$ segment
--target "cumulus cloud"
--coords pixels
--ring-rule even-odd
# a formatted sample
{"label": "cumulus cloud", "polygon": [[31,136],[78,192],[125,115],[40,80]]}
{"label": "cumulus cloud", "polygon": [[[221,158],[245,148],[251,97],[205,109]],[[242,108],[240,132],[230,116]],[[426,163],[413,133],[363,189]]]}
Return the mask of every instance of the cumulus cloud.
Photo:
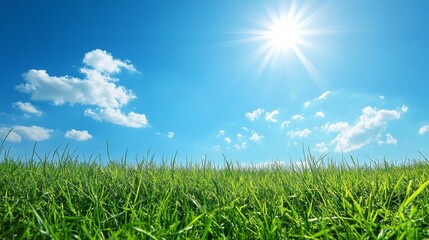
{"label": "cumulus cloud", "polygon": [[324,116],[326,115],[322,112],[320,111],[315,113],[315,117],[322,118],[326,117]]}
{"label": "cumulus cloud", "polygon": [[78,141],[84,141],[88,140],[92,138],[92,135],[86,130],[79,131],[79,130],[72,129],[68,131],[67,131],[64,136],[65,138],[72,139]]}
{"label": "cumulus cloud", "polygon": [[[41,141],[49,139],[53,130],[44,128],[39,126],[14,126],[12,131],[8,136],[6,140],[8,141],[15,142],[21,142],[23,138],[24,139],[34,141]],[[9,131],[10,131],[10,128],[1,128],[0,131],[0,136],[4,139]]]}
{"label": "cumulus cloud", "polygon": [[130,61],[123,61],[118,59],[114,59],[112,55],[104,50],[97,49],[92,51],[85,54],[83,61],[83,63],[99,71],[99,72],[108,73],[116,73],[120,72],[122,68],[124,68],[132,72],[136,71],[136,70],[133,65],[128,62]]}
{"label": "cumulus cloud", "polygon": [[429,125],[424,125],[421,127],[420,128],[418,132],[419,135],[422,135],[429,131]]}
{"label": "cumulus cloud", "polygon": [[145,114],[140,114],[133,112],[126,114],[122,113],[120,109],[110,108],[98,108],[96,109],[86,109],[84,113],[85,115],[90,117],[98,121],[102,121],[103,120],[114,124],[119,125],[136,128],[146,127],[148,124]]}
{"label": "cumulus cloud", "polygon": [[265,113],[265,117],[266,121],[273,122],[277,122],[276,116],[280,113],[279,112],[278,110],[272,110],[274,111]]}
{"label": "cumulus cloud", "polygon": [[96,110],[90,109],[85,110],[85,115],[92,117],[97,120],[103,120],[120,125],[131,127],[143,127],[147,126],[147,120],[144,114],[140,114],[132,112],[126,115],[121,113],[121,108],[126,105],[132,100],[137,98],[132,91],[122,86],[117,85],[118,79],[113,77],[113,74],[118,73],[123,69],[133,72],[136,71],[133,65],[128,62],[113,58],[111,54],[99,49],[97,49],[85,54],[83,61],[85,66],[80,68],[80,72],[84,74],[84,78],[79,78],[67,76],[52,76],[48,74],[46,70],[40,70],[32,69],[22,75],[26,82],[16,86],[17,90],[31,95],[30,98],[37,101],[47,101],[59,106],[65,104],[77,104],[96,107]]}
{"label": "cumulus cloud", "polygon": [[43,113],[30,103],[28,102],[23,102],[19,101],[12,104],[13,107],[19,109],[24,112],[26,113],[33,114],[39,116]]}
{"label": "cumulus cloud", "polygon": [[245,114],[247,118],[251,121],[253,121],[259,118],[259,116],[265,111],[262,109],[257,109],[252,112],[246,112]]}
{"label": "cumulus cloud", "polygon": [[127,104],[131,100],[137,97],[130,91],[121,86],[117,86],[112,80],[112,78],[94,70],[85,69],[86,78],[82,79],[65,76],[58,77],[49,75],[45,70],[38,70],[32,69],[23,75],[25,82],[27,83],[18,85],[16,88],[20,91],[31,95],[31,100],[43,101],[47,101],[51,102],[55,105],[62,105],[66,103],[74,104],[89,105],[101,107],[110,107],[119,108]]}
{"label": "cumulus cloud", "polygon": [[302,130],[297,129],[294,131],[290,131],[286,134],[292,138],[294,138],[298,137],[300,138],[307,137],[311,132],[312,131],[306,128]]}
{"label": "cumulus cloud", "polygon": [[224,140],[227,144],[231,143],[232,141],[230,137],[225,137]]}
{"label": "cumulus cloud", "polygon": [[263,136],[262,136],[257,133],[253,133],[249,139],[255,142],[258,142],[262,140]]}
{"label": "cumulus cloud", "polygon": [[225,134],[225,130],[219,130],[218,134],[216,135],[219,136],[223,136]]}
{"label": "cumulus cloud", "polygon": [[[322,128],[329,132],[337,132],[337,135],[332,142],[335,144],[335,151],[340,152],[347,152],[359,149],[368,144],[374,140],[380,141],[381,134],[386,130],[389,121],[399,119],[403,113],[405,113],[408,109],[405,105],[399,110],[392,110],[378,109],[368,106],[363,109],[361,115],[355,124],[351,126],[348,122],[339,122],[332,124],[327,124]],[[389,141],[391,144],[397,140],[392,137]]]}

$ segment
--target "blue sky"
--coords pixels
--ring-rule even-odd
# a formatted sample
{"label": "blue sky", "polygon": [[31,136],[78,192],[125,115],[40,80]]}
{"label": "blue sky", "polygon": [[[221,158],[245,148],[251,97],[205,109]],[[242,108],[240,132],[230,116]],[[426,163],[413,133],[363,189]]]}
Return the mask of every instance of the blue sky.
{"label": "blue sky", "polygon": [[0,10],[0,97],[0,135],[3,139],[10,128],[14,128],[6,142],[16,156],[30,153],[35,142],[40,153],[49,152],[68,143],[81,154],[105,153],[107,138],[112,158],[118,158],[128,149],[129,156],[144,155],[149,150],[158,157],[171,157],[177,152],[179,161],[198,160],[205,155],[216,161],[222,161],[222,156],[245,163],[259,163],[273,161],[299,161],[302,157],[303,146],[317,156],[326,153],[336,159],[353,154],[361,161],[387,159],[398,162],[407,157],[419,157],[419,151],[429,156],[429,112],[427,106],[427,91],[429,87],[429,28],[429,1],[362,1],[121,1],[7,1]]}

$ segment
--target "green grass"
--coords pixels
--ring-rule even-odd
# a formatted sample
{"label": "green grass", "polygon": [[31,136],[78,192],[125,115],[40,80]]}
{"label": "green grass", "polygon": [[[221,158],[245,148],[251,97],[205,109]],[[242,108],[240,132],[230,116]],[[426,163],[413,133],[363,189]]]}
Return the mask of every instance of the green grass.
{"label": "green grass", "polygon": [[53,154],[38,155],[35,150],[29,158],[12,157],[1,145],[0,153],[0,239],[102,239],[106,238],[133,239],[281,239],[289,238],[307,239],[420,239],[429,238],[429,164],[425,158],[399,165],[384,162],[370,166],[348,165],[344,160],[340,165],[327,157],[317,159],[307,153],[302,167],[275,165],[268,168],[241,167],[227,160],[223,168],[217,168],[205,159],[197,164],[189,162],[181,166],[177,166],[174,159],[157,164],[152,156],[138,160],[136,164],[127,164],[125,158],[102,165],[99,160],[81,158],[67,147],[62,150],[57,149]]}

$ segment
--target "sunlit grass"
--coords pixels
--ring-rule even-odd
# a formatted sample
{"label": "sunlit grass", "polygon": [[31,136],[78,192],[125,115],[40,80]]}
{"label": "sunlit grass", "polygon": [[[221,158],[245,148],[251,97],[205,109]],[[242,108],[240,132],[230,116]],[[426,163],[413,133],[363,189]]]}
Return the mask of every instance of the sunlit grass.
{"label": "sunlit grass", "polygon": [[242,167],[227,160],[222,168],[213,165],[207,159],[197,163],[176,164],[175,158],[158,163],[149,155],[137,160],[135,164],[127,164],[126,157],[104,164],[97,158],[82,159],[67,147],[42,156],[35,152],[27,159],[10,156],[2,144],[0,151],[0,239],[54,238],[99,239],[109,238],[126,239],[217,239],[221,238],[238,239],[283,239],[287,238],[332,239],[383,239],[388,238],[421,239],[429,237],[429,166],[426,158],[397,165],[384,162],[370,166],[343,163],[337,163],[326,157],[317,159],[308,153],[301,165],[274,165],[268,168]]}

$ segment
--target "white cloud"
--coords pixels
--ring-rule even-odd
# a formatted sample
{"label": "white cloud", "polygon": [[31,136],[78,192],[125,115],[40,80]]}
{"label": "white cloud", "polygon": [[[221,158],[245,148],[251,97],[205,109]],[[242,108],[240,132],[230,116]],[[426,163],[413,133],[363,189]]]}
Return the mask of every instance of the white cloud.
{"label": "white cloud", "polygon": [[169,138],[173,138],[175,134],[173,131],[169,131],[167,134],[168,139]]}
{"label": "white cloud", "polygon": [[318,152],[323,153],[327,153],[329,151],[328,146],[326,143],[322,142],[323,143],[317,143],[315,146],[315,148]]}
{"label": "white cloud", "polygon": [[253,121],[259,118],[259,116],[265,111],[262,109],[257,109],[252,112],[249,112],[245,113],[246,117],[251,121]]}
{"label": "white cloud", "polygon": [[249,139],[255,142],[258,142],[262,140],[263,136],[262,136],[257,133],[253,133],[251,137]]}
{"label": "white cloud", "polygon": [[304,108],[306,108],[310,107],[311,103],[310,101],[306,101],[305,103],[304,101]]}
{"label": "white cloud", "polygon": [[322,118],[326,117],[324,116],[326,115],[322,112],[320,111],[315,113],[315,117]]}
{"label": "white cloud", "polygon": [[282,129],[290,124],[290,121],[286,120],[287,121],[283,121],[280,127]]}
{"label": "white cloud", "polygon": [[79,131],[74,129],[70,129],[72,130],[67,131],[64,136],[67,138],[72,139],[78,141],[84,141],[88,140],[92,138],[92,136],[87,130]]}
{"label": "white cloud", "polygon": [[429,131],[429,125],[424,125],[421,127],[420,128],[418,132],[419,135],[422,135]]}
{"label": "white cloud", "polygon": [[[23,139],[25,139],[33,141],[41,141],[49,139],[53,130],[44,128],[39,126],[33,126],[29,127],[25,126],[14,126],[12,132],[11,132],[6,140],[8,141],[15,142],[19,142]],[[9,131],[11,129],[5,128],[1,128],[0,131],[0,135],[4,140],[4,138]]]}
{"label": "white cloud", "polygon": [[315,99],[313,100],[317,101],[321,101],[324,100],[329,96],[327,95],[331,94],[331,91],[327,91],[325,92]]}
{"label": "white cloud", "polygon": [[294,120],[304,120],[304,118],[302,114],[295,114],[297,115],[293,115],[292,118]]}
{"label": "white cloud", "polygon": [[[405,113],[408,109],[405,105],[399,110],[387,110],[383,109],[379,110],[369,106],[363,109],[361,115],[355,125],[351,126],[346,122],[339,122],[332,124],[327,124],[322,128],[329,132],[339,132],[332,142],[335,144],[335,151],[340,152],[347,152],[359,149],[368,144],[374,140],[380,141],[381,134],[385,131],[388,125],[388,121],[400,118],[401,114]],[[394,142],[393,138],[389,140],[392,144]]]}
{"label": "white cloud", "polygon": [[224,141],[228,144],[232,142],[231,138],[227,137],[226,138],[225,136]]}
{"label": "white cloud", "polygon": [[242,130],[247,131],[249,131],[249,129],[245,127],[242,127]]}
{"label": "white cloud", "polygon": [[278,110],[272,110],[274,111],[265,113],[265,117],[266,121],[275,122],[277,122],[276,116],[280,113],[279,112]]}
{"label": "white cloud", "polygon": [[121,113],[121,108],[126,105],[132,100],[137,98],[132,91],[122,86],[117,85],[118,80],[111,75],[121,71],[122,68],[132,72],[136,71],[133,65],[125,61],[114,59],[110,53],[97,49],[96,50],[86,53],[83,62],[85,66],[80,68],[80,72],[84,74],[84,78],[79,78],[67,76],[51,76],[44,70],[38,70],[32,69],[22,75],[26,82],[16,86],[17,90],[31,95],[32,100],[52,102],[54,105],[73,104],[78,104],[90,106],[95,106],[97,110],[89,109],[85,110],[85,115],[90,116],[98,120],[105,120],[117,124],[130,127],[144,127],[148,124],[145,115],[131,112],[126,115]]}
{"label": "white cloud", "polygon": [[74,104],[89,105],[101,107],[110,107],[119,108],[127,104],[131,100],[137,97],[130,91],[121,86],[116,86],[116,85],[109,76],[106,76],[94,70],[85,69],[87,77],[84,79],[75,78],[67,76],[58,77],[49,75],[45,70],[36,70],[32,69],[23,75],[24,79],[27,83],[19,85],[16,87],[19,91],[30,94],[32,100],[43,101],[49,101],[57,105],[62,105],[66,103]]}
{"label": "white cloud", "polygon": [[129,127],[140,128],[148,126],[148,122],[144,114],[140,114],[133,112],[131,112],[126,115],[122,113],[120,109],[110,108],[98,108],[96,109],[86,109],[84,113],[86,117],[87,116],[99,121],[104,121],[119,125],[125,126]]}
{"label": "white cloud", "polygon": [[241,138],[239,139],[243,138],[243,135],[239,133],[237,134],[237,138]]}
{"label": "white cloud", "polygon": [[378,97],[382,100],[386,99],[385,98],[385,97],[381,95],[381,96]]}
{"label": "white cloud", "polygon": [[241,144],[235,144],[234,147],[236,150],[240,150],[246,148],[247,144],[246,142],[242,142]]}
{"label": "white cloud", "polygon": [[219,136],[223,136],[225,134],[225,130],[219,130],[218,134],[216,135]]}
{"label": "white cloud", "polygon": [[[5,137],[7,141],[14,142],[20,142],[22,141],[22,137],[15,132],[14,131],[10,132],[9,133],[10,129],[6,128],[0,128],[0,138],[2,142]],[[6,137],[7,135],[7,139]]]}
{"label": "white cloud", "polygon": [[297,129],[294,131],[289,131],[287,134],[292,138],[298,137],[300,138],[307,137],[311,132],[311,130],[310,130],[306,128],[302,130]]}
{"label": "white cloud", "polygon": [[27,102],[23,102],[19,101],[14,103],[11,105],[15,108],[17,108],[26,113],[34,114],[35,115],[39,116],[43,113],[34,106],[31,103]]}
{"label": "white cloud", "polygon": [[83,61],[84,64],[91,67],[100,72],[111,74],[112,73],[117,73],[121,71],[121,68],[124,68],[132,72],[136,71],[136,70],[133,65],[128,62],[130,61],[122,61],[117,59],[113,59],[113,56],[109,53],[103,50],[97,49],[92,51],[85,54]]}
{"label": "white cloud", "polygon": [[317,102],[319,102],[327,99],[328,95],[329,95],[333,92],[329,91],[325,91],[327,92],[322,93],[319,97],[315,98],[311,101],[308,101],[304,102],[304,108],[308,108],[310,107],[312,103]]}
{"label": "white cloud", "polygon": [[386,136],[386,141],[384,143],[391,145],[396,145],[397,143],[397,139],[394,138],[391,134],[387,133]]}

